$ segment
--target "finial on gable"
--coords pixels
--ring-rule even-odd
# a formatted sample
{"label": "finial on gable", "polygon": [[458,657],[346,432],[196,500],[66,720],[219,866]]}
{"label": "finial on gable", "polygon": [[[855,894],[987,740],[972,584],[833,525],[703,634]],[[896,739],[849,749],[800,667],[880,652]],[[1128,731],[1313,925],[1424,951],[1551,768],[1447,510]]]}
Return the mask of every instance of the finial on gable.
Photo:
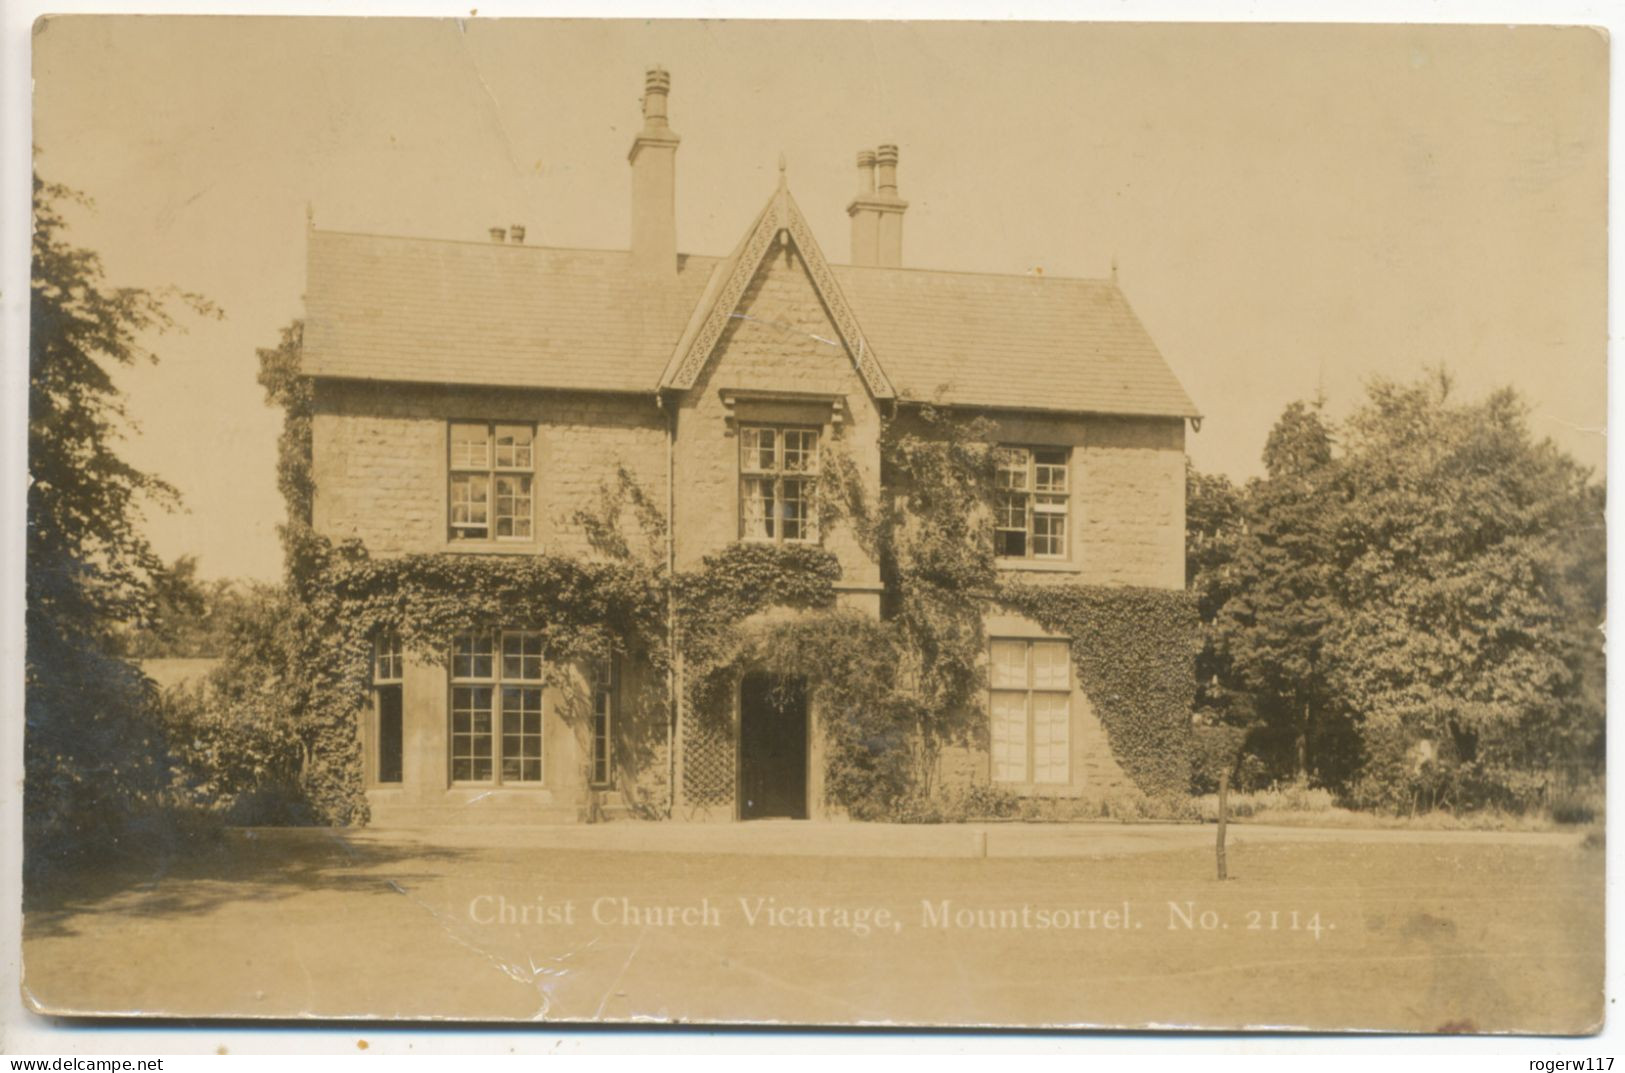
{"label": "finial on gable", "polygon": [[1114,284],[1118,282],[1118,259],[1115,253],[1112,256],[1110,265],[1111,279]]}
{"label": "finial on gable", "polygon": [[312,202],[307,201],[306,208],[306,216],[307,230],[314,229],[314,210]]}
{"label": "finial on gable", "polygon": [[785,154],[781,151],[778,156],[779,186],[782,188],[787,185],[787,160]]}

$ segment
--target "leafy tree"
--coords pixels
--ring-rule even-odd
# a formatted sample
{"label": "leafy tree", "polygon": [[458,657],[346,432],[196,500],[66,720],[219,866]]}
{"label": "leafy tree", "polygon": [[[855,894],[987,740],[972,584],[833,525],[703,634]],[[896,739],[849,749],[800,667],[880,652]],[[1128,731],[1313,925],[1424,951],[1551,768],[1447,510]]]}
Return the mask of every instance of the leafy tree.
{"label": "leafy tree", "polygon": [[108,286],[98,254],[68,241],[62,204],[88,200],[35,174],[30,304],[29,485],[27,498],[25,708],[26,727],[25,812],[30,852],[62,856],[111,836],[123,819],[152,800],[165,781],[161,735],[151,716],[149,689],[139,673],[116,658],[116,631],[151,614],[160,563],[140,529],[142,503],[172,506],[178,499],[171,485],[126,463],[114,447],[131,426],[110,370],[157,358],[143,346],[144,337],[176,326],[168,309],[175,301],[207,315],[219,313],[196,294]]}
{"label": "leafy tree", "polygon": [[1194,668],[1196,687],[1192,732],[1191,789],[1198,794],[1216,791],[1221,774],[1237,775],[1243,742],[1256,721],[1248,693],[1238,688],[1232,663],[1218,630],[1218,616],[1236,591],[1235,557],[1245,531],[1244,493],[1225,475],[1200,473],[1186,458],[1186,586],[1196,599],[1199,639]]}
{"label": "leafy tree", "polygon": [[151,610],[145,622],[121,630],[119,647],[123,655],[136,659],[177,658],[217,658],[223,656],[236,623],[249,613],[254,588],[225,578],[205,582],[197,577],[197,557],[185,554],[154,572]]}
{"label": "leafy tree", "polygon": [[1214,626],[1221,610],[1235,592],[1236,581],[1234,561],[1245,532],[1244,495],[1226,475],[1201,473],[1186,459],[1186,523],[1185,544],[1187,588],[1196,595],[1202,631],[1202,646],[1197,657],[1198,709],[1213,717],[1221,715],[1231,699],[1230,662],[1218,643]]}
{"label": "leafy tree", "polygon": [[1247,486],[1242,533],[1215,583],[1212,565],[1197,565],[1198,587],[1224,600],[1214,621],[1214,649],[1235,709],[1248,707],[1266,733],[1254,735],[1253,748],[1290,740],[1290,753],[1273,757],[1276,771],[1313,775],[1368,807],[1395,808],[1539,805],[1600,774],[1603,748],[1603,656],[1599,628],[1604,610],[1603,492],[1571,458],[1529,434],[1524,403],[1509,389],[1468,404],[1453,399],[1450,377],[1441,370],[1414,382],[1372,381],[1364,405],[1339,427],[1340,454],[1318,407],[1297,403],[1287,409],[1265,446],[1266,477]]}
{"label": "leafy tree", "polygon": [[[1248,484],[1245,500],[1246,528],[1238,540],[1229,569],[1229,597],[1215,619],[1215,643],[1238,688],[1246,692],[1256,717],[1269,731],[1268,737],[1289,748],[1291,774],[1300,779],[1312,775],[1323,758],[1315,754],[1320,721],[1331,714],[1329,646],[1341,618],[1335,588],[1337,566],[1333,557],[1333,529],[1341,504],[1330,428],[1323,419],[1320,404],[1291,403],[1269,435],[1264,454],[1267,478]],[[1324,771],[1320,776],[1336,778],[1337,772]]]}
{"label": "leafy tree", "polygon": [[1338,528],[1341,597],[1347,616],[1340,636],[1336,687],[1359,718],[1367,759],[1358,794],[1367,803],[1390,806],[1499,804],[1519,806],[1547,800],[1602,754],[1602,600],[1601,492],[1571,458],[1528,434],[1525,406],[1513,390],[1500,390],[1478,403],[1457,403],[1443,371],[1416,383],[1373,382],[1365,406],[1350,419],[1342,479],[1349,506]]}

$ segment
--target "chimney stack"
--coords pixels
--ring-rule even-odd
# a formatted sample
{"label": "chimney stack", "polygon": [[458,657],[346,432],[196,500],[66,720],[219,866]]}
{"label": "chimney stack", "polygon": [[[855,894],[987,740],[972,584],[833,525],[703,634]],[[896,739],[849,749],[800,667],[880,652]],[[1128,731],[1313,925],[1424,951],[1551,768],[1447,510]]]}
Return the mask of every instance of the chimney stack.
{"label": "chimney stack", "polygon": [[509,229],[511,240],[514,244],[524,244],[526,233],[526,226],[522,224],[512,224]]}
{"label": "chimney stack", "polygon": [[490,239],[493,243],[502,244],[505,242],[505,229],[500,227],[490,227],[489,232]]}
{"label": "chimney stack", "polygon": [[642,102],[644,125],[634,141],[628,157],[632,171],[631,254],[633,264],[640,272],[659,277],[671,277],[676,275],[675,201],[675,155],[680,139],[668,126],[667,103],[671,77],[664,68],[654,67],[646,71],[645,92]]}
{"label": "chimney stack", "polygon": [[908,204],[898,197],[896,173],[899,153],[896,144],[884,144],[877,150],[863,150],[858,153],[859,192],[846,209],[852,221],[852,264],[862,266],[901,267],[902,217]]}

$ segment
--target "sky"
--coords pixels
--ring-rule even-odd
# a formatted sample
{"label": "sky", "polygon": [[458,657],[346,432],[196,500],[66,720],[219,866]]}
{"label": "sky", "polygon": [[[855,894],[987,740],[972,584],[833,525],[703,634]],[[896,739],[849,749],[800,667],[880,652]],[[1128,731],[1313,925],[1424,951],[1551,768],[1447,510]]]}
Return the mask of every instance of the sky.
{"label": "sky", "polygon": [[181,317],[188,330],[151,341],[162,361],[119,374],[139,429],[124,453],[180,488],[187,512],[149,514],[147,528],[162,555],[197,554],[204,577],[278,577],[274,459],[280,414],[264,405],[254,353],[301,313],[307,212],[320,228],[481,240],[489,226],[525,223],[530,245],[626,248],[630,192],[626,153],[638,124],[643,68],[658,62],[672,72],[671,125],[679,133],[677,213],[680,250],[725,255],[772,190],[782,152],[793,191],[830,259],[846,261],[857,149],[896,142],[907,267],[1099,277],[1112,273],[1205,419],[1186,443],[1198,469],[1253,477],[1268,428],[1289,401],[1323,395],[1334,418],[1354,408],[1371,376],[1416,377],[1430,364],[1450,367],[1464,398],[1510,384],[1531,402],[1531,429],[1602,472],[1606,410],[1606,40],[1594,30],[1492,27],[922,23],[829,23],[211,18],[70,16],[35,29],[34,141],[40,175],[92,195],[95,209],[70,211],[71,240],[101,252],[111,283],[196,290],[226,311],[221,322]]}

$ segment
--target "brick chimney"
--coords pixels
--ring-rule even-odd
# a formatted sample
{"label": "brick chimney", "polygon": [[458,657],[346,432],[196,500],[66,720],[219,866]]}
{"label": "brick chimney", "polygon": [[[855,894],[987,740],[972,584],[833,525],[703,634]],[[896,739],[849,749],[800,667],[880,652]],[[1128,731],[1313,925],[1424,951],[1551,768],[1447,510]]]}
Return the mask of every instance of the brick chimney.
{"label": "brick chimney", "polygon": [[847,208],[852,224],[852,264],[864,266],[901,267],[902,217],[909,205],[897,195],[897,177],[898,148],[892,144],[886,144],[873,151],[865,150],[858,153],[859,191]]}
{"label": "brick chimney", "polygon": [[670,75],[664,68],[654,67],[646,71],[645,92],[642,103],[644,124],[634,141],[628,157],[632,170],[631,243],[632,262],[639,271],[655,276],[672,277],[676,272],[675,200],[675,155],[680,139],[667,123],[667,102],[670,86]]}

